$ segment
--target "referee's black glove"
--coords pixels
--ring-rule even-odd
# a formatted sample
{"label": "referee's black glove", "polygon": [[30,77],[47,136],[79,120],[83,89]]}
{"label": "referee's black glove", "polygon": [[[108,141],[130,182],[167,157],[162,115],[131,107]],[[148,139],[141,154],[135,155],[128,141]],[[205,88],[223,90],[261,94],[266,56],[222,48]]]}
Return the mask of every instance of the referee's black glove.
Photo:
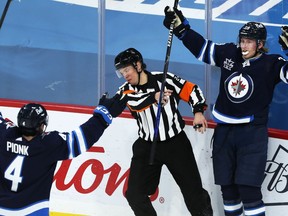
{"label": "referee's black glove", "polygon": [[127,100],[127,96],[122,96],[122,97],[118,94],[117,94],[111,98],[108,98],[108,94],[106,92],[101,98],[99,101],[99,105],[105,106],[111,115],[112,117],[116,117],[120,115],[125,108],[126,106]]}

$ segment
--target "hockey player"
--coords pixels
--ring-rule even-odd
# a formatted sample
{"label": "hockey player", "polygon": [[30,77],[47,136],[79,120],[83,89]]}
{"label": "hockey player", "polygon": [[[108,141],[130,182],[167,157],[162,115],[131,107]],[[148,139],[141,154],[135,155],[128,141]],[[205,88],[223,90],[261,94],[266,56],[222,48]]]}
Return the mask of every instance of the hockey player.
{"label": "hockey player", "polygon": [[37,216],[49,216],[49,203],[50,191],[57,162],[61,160],[71,159],[88,150],[102,135],[104,131],[112,121],[112,117],[116,117],[122,112],[125,107],[125,101],[115,97],[116,98],[101,101],[94,111],[93,116],[87,121],[76,129],[69,133],[67,132],[61,133],[57,131],[45,132],[48,122],[48,115],[45,108],[41,104],[30,103],[23,106],[20,110],[17,117],[18,127],[9,121],[0,116],[0,215],[8,216],[13,215],[18,216],[22,215]]}
{"label": "hockey player", "polygon": [[[269,108],[272,98],[275,85],[281,81],[288,83],[288,65],[286,60],[282,56],[274,54],[266,54],[267,50],[265,47],[266,38],[267,34],[265,26],[261,23],[255,22],[247,22],[239,31],[239,39],[238,44],[229,43],[221,44],[214,43],[210,40],[205,39],[198,33],[191,29],[188,21],[183,15],[181,11],[176,8],[172,11],[168,6],[164,9],[165,15],[164,24],[166,28],[169,28],[172,21],[175,21],[174,29],[174,33],[183,43],[186,48],[199,60],[214,66],[220,67],[221,71],[220,84],[218,96],[212,111],[212,114],[217,125],[215,129],[213,145],[213,164],[215,183],[221,187],[224,204],[224,211],[226,216],[237,216],[241,215],[258,216],[265,216],[265,207],[262,200],[261,185],[264,178],[264,174],[267,156],[268,132],[267,124]],[[287,41],[285,43],[287,48]],[[287,33],[285,37],[287,39]]]}
{"label": "hockey player", "polygon": [[119,89],[118,93],[122,98],[125,94],[128,100],[127,105],[138,124],[138,134],[139,138],[133,143],[133,155],[130,167],[130,172],[126,194],[126,198],[129,204],[136,216],[157,216],[156,212],[148,196],[155,193],[160,180],[162,166],[165,164],[180,188],[184,198],[185,203],[188,209],[193,216],[213,216],[212,209],[208,192],[203,189],[200,174],[196,163],[191,144],[184,131],[185,124],[178,109],[178,104],[180,100],[187,102],[192,108],[194,115],[194,125],[203,125],[196,130],[203,133],[208,125],[203,113],[206,108],[205,99],[200,88],[195,84],[185,80],[171,73],[167,73],[166,88],[163,98],[159,128],[159,133],[154,162],[154,165],[149,164],[150,151],[154,135],[154,129],[156,122],[156,115],[158,108],[157,103],[158,103],[163,73],[161,72],[148,72],[140,52],[133,48],[130,48],[116,55],[115,62],[115,66],[118,73],[124,77],[126,81]]}

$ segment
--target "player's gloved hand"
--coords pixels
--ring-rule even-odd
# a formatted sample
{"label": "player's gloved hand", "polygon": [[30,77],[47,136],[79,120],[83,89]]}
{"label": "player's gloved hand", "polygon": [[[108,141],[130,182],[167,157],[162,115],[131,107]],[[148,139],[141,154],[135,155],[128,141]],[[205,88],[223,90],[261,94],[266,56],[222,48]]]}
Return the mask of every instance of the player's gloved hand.
{"label": "player's gloved hand", "polygon": [[99,105],[102,105],[106,107],[109,111],[112,117],[116,117],[120,115],[125,108],[126,106],[127,100],[127,96],[122,97],[118,94],[114,95],[112,98],[108,98],[108,94],[106,93],[100,98],[99,103]]}
{"label": "player's gloved hand", "polygon": [[188,21],[183,15],[181,11],[176,8],[173,8],[174,11],[173,12],[169,6],[166,6],[164,10],[165,16],[163,23],[166,28],[169,29],[170,29],[170,24],[174,22],[174,26],[173,33],[180,39],[182,39],[186,33],[187,30],[190,29],[190,26]]}
{"label": "player's gloved hand", "polygon": [[279,39],[278,41],[281,46],[282,50],[284,51],[287,56],[288,56],[288,26],[282,26],[281,29],[282,33],[279,35]]}
{"label": "player's gloved hand", "polygon": [[100,119],[103,124],[108,126],[109,125],[112,123],[113,118],[111,114],[109,112],[105,106],[99,105],[95,108],[93,116],[94,114],[95,118],[97,116],[101,116]]}

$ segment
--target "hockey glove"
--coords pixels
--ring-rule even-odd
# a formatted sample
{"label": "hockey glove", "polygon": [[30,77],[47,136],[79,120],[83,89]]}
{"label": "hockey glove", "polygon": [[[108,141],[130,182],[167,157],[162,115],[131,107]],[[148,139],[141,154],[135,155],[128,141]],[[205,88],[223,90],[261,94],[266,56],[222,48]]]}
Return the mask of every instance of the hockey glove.
{"label": "hockey glove", "polygon": [[106,107],[109,111],[112,117],[116,117],[120,115],[125,108],[126,106],[127,100],[127,96],[120,98],[122,97],[118,94],[117,94],[111,98],[108,98],[108,94],[106,92],[101,98],[99,101],[99,105],[102,105]]}
{"label": "hockey glove", "polygon": [[102,120],[103,118],[102,122],[104,123],[105,120],[106,124],[106,125],[110,125],[112,122],[113,118],[105,106],[99,105],[95,108],[94,112],[94,116],[98,116],[96,115],[100,116],[98,115],[102,116]]}
{"label": "hockey glove", "polygon": [[282,26],[281,28],[282,32],[280,36],[279,34],[279,39],[278,41],[281,46],[282,49],[287,56],[288,56],[288,26]]}
{"label": "hockey glove", "polygon": [[165,16],[163,23],[166,28],[169,29],[172,22],[174,22],[174,26],[173,33],[181,40],[184,36],[185,35],[187,30],[190,29],[190,26],[188,21],[183,15],[181,11],[176,8],[172,8],[175,10],[173,12],[169,6],[166,6],[164,10]]}

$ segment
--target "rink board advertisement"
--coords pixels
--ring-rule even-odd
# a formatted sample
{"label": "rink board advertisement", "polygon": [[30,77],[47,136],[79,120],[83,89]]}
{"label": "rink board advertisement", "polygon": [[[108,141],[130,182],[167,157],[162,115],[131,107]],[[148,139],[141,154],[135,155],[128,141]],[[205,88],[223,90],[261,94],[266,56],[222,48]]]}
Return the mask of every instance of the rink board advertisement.
{"label": "rink board advertisement", "polygon": [[[72,160],[59,162],[54,176],[54,180],[51,192],[50,208],[52,216],[68,215],[115,216],[123,215],[128,216],[134,216],[124,196],[124,193],[127,187],[127,182],[129,174],[129,166],[132,153],[132,145],[137,137],[137,128],[136,121],[126,112],[119,117],[113,120],[113,123],[109,126],[100,139],[89,151]],[[288,142],[287,137],[284,133],[282,139],[273,137],[269,138],[269,153],[267,161],[266,175],[263,185],[264,200],[267,208],[267,215],[271,215],[284,216],[288,208],[288,182],[287,178],[288,154]],[[219,187],[214,184],[212,167],[210,142],[213,134],[213,128],[209,128],[205,134],[196,133],[191,126],[191,119],[187,119],[187,125],[185,129],[192,144],[194,153],[197,161],[202,178],[204,186],[210,193],[215,216],[219,216],[223,215],[222,201]],[[153,195],[150,198],[159,216],[173,216],[177,215],[186,216],[190,215],[186,208],[182,197],[178,187],[170,174],[164,165],[159,186],[157,192]],[[56,130],[63,132],[73,130],[88,119],[91,115],[93,108],[45,104],[48,110],[49,120],[47,131]],[[8,105],[0,102],[0,108],[2,115],[16,122],[16,117],[21,103],[15,103]]]}

